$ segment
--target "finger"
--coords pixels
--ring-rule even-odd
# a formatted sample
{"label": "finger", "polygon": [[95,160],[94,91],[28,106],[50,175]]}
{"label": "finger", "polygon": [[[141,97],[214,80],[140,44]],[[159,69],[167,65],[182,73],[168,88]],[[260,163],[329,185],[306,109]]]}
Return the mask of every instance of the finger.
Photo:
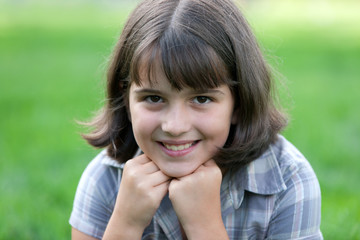
{"label": "finger", "polygon": [[154,193],[158,196],[161,196],[161,199],[165,196],[168,191],[170,183],[170,181],[167,181],[163,183],[159,185],[158,185],[154,188],[153,189]]}
{"label": "finger", "polygon": [[209,160],[203,164],[206,168],[207,167],[217,166],[216,162],[212,159]]}
{"label": "finger", "polygon": [[156,186],[160,185],[170,180],[171,178],[160,171],[156,171],[158,172],[155,172],[150,175],[149,176],[148,180],[150,185],[155,187]]}
{"label": "finger", "polygon": [[206,170],[212,172],[212,174],[220,174],[222,177],[223,175],[226,170],[220,168],[213,159],[210,160],[204,163],[204,165],[203,165]]}
{"label": "finger", "polygon": [[150,161],[144,164],[143,165],[144,173],[149,174],[156,172],[160,170],[157,166],[153,161]]}
{"label": "finger", "polygon": [[140,155],[130,160],[133,161],[134,163],[141,164],[145,164],[151,161],[145,154],[141,154],[143,155]]}

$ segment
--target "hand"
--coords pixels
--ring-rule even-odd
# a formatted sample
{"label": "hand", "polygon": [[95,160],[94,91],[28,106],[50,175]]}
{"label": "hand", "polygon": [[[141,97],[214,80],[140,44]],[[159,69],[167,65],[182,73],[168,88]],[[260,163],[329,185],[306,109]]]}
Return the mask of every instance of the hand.
{"label": "hand", "polygon": [[133,229],[133,232],[142,232],[150,222],[160,204],[162,199],[167,194],[169,183],[169,177],[162,173],[156,165],[148,158],[144,154],[137,157],[126,162],[113,214],[108,226],[110,232],[120,228],[130,233]]}
{"label": "hand", "polygon": [[[222,221],[221,212],[220,193],[220,189],[222,178],[222,174],[220,169],[212,159],[199,167],[194,173],[171,181],[169,188],[169,197],[180,221],[188,238],[199,239],[220,239],[227,238],[226,230]],[[209,234],[212,238],[204,238],[204,234]]]}

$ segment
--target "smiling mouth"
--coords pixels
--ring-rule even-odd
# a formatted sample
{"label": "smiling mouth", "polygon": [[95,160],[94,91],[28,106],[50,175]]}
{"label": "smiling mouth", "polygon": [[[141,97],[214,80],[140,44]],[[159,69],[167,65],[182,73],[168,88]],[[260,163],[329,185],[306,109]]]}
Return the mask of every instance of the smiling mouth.
{"label": "smiling mouth", "polygon": [[184,144],[170,144],[162,142],[160,143],[167,149],[173,151],[180,151],[188,149],[198,143],[198,141],[193,141],[195,142],[191,142]]}

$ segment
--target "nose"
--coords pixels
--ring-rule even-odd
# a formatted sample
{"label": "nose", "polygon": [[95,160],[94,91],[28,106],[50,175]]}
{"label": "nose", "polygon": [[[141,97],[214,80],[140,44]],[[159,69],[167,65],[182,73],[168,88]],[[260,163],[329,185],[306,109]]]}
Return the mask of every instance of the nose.
{"label": "nose", "polygon": [[189,111],[186,106],[185,106],[181,104],[177,104],[173,106],[169,106],[169,108],[164,115],[161,127],[163,132],[164,132],[171,136],[180,136],[185,133],[191,130],[191,117]]}

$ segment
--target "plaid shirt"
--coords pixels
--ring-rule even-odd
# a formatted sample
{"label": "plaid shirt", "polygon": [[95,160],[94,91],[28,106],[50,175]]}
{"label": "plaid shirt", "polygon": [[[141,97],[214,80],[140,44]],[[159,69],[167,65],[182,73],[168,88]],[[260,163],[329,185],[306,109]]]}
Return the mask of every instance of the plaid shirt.
{"label": "plaid shirt", "polygon": [[[274,144],[259,158],[242,168],[235,171],[230,171],[224,176],[221,187],[221,200],[222,218],[230,239],[323,239],[320,229],[321,201],[319,184],[315,174],[310,165],[298,150],[280,135],[278,141]],[[72,213],[69,222],[75,228],[93,237],[101,238],[112,213],[115,204],[117,193],[121,180],[123,165],[118,163],[107,156],[104,150],[91,162],[82,175],[76,194]],[[179,223],[168,196],[165,196],[150,224],[144,231],[142,239],[182,239]]]}

